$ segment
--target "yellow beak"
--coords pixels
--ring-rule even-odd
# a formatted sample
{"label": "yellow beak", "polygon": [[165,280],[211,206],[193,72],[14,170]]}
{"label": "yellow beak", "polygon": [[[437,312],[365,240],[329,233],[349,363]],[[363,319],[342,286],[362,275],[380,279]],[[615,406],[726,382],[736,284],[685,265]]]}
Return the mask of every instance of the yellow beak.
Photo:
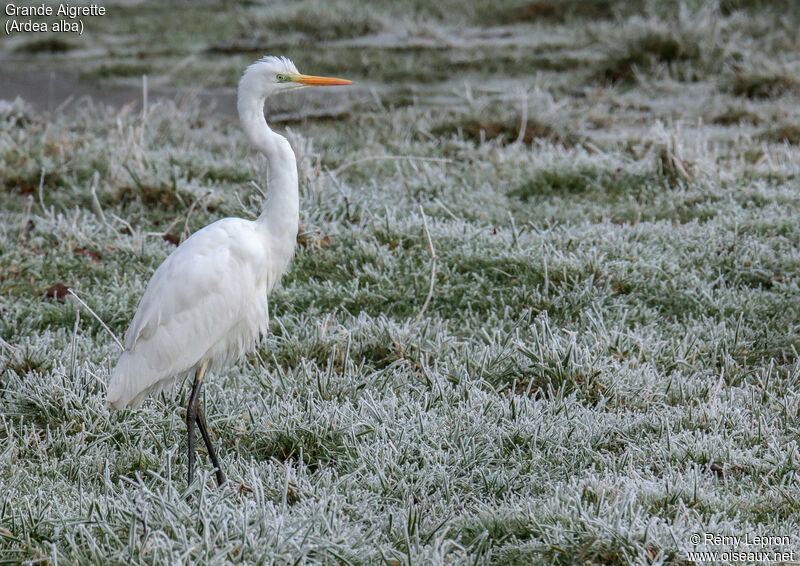
{"label": "yellow beak", "polygon": [[295,82],[310,86],[324,86],[347,85],[353,84],[352,81],[344,79],[328,77],[295,74],[290,76],[292,82]]}

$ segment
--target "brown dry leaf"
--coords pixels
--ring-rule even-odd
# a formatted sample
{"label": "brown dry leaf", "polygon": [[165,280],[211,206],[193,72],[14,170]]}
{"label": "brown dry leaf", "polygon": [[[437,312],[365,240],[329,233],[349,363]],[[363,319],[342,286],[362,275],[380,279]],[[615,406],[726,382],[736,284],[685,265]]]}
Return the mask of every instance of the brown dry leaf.
{"label": "brown dry leaf", "polygon": [[711,462],[709,469],[718,477],[724,481],[726,475],[725,470],[723,466],[716,462]]}
{"label": "brown dry leaf", "polygon": [[100,263],[101,257],[99,253],[93,250],[86,248],[79,248],[74,250],[74,253],[81,255],[90,259],[94,263]]}
{"label": "brown dry leaf", "polygon": [[299,227],[297,237],[297,243],[302,247],[308,249],[323,249],[328,248],[331,244],[330,236],[323,236],[320,231],[305,231],[303,227]]}
{"label": "brown dry leaf", "polygon": [[63,283],[60,282],[55,284],[49,288],[45,291],[45,295],[47,298],[62,299],[69,294],[69,288]]}
{"label": "brown dry leaf", "polygon": [[179,236],[172,234],[167,233],[167,234],[162,235],[162,239],[176,246],[180,244],[181,240]]}

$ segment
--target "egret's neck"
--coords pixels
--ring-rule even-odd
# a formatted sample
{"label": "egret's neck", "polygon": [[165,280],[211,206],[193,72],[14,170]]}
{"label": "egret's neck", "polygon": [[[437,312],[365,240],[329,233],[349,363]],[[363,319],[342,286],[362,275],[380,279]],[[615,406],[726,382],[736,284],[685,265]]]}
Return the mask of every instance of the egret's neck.
{"label": "egret's neck", "polygon": [[239,86],[238,109],[241,125],[252,144],[267,157],[269,163],[267,200],[257,222],[267,230],[272,244],[285,247],[293,253],[299,222],[298,178],[295,155],[287,139],[271,130],[264,117],[265,95],[252,95],[253,91],[245,82],[246,77]]}

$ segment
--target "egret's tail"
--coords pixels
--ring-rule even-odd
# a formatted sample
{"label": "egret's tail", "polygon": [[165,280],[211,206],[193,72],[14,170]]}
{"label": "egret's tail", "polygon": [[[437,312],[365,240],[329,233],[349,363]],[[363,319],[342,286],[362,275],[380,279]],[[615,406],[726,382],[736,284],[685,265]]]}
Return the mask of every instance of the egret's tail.
{"label": "egret's tail", "polygon": [[169,378],[152,371],[142,356],[138,356],[128,351],[124,351],[111,375],[107,389],[107,402],[114,409],[121,410],[127,407],[136,407],[151,393],[173,381]]}
{"label": "egret's tail", "polygon": [[127,407],[135,396],[132,385],[137,381],[130,373],[131,367],[131,357],[128,352],[124,352],[113,371],[108,384],[107,393],[107,402],[114,409],[121,410]]}

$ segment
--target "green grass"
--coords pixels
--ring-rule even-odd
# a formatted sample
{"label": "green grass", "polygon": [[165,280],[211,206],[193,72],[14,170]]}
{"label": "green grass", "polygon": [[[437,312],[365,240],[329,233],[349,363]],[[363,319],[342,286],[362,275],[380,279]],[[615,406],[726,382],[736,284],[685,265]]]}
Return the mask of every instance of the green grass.
{"label": "green grass", "polygon": [[[163,84],[234,85],[244,65],[268,50],[293,56],[301,71],[359,78],[361,86],[317,99],[273,123],[296,147],[301,188],[301,230],[296,258],[270,300],[270,332],[254,354],[206,382],[203,405],[230,482],[217,489],[205,450],[198,451],[200,481],[186,490],[185,382],[147,401],[141,409],[110,413],[105,404],[106,383],[119,351],[99,322],[70,296],[47,295],[58,284],[73,287],[116,336],[123,336],[151,274],[182,237],[225,215],[252,218],[262,206],[265,170],[236,123],[192,102],[150,101],[148,113],[85,102],[50,115],[21,102],[0,102],[0,561],[64,563],[641,564],[685,563],[692,533],[791,535],[790,550],[800,551],[795,439],[800,380],[800,217],[797,88],[763,87],[757,61],[793,41],[781,14],[750,0],[649,10],[645,21],[640,3],[510,2],[488,14],[480,4],[445,2],[377,3],[368,11],[344,0],[325,12],[318,1],[285,5],[118,6],[67,53],[37,54],[35,62],[77,69],[98,86],[146,71]],[[431,260],[422,213],[437,257],[432,298],[418,322],[430,286]],[[763,74],[792,79],[792,62],[782,60]],[[166,33],[180,12],[186,27]],[[89,47],[101,55],[87,63]]]}
{"label": "green grass", "polygon": [[755,69],[738,69],[727,77],[727,83],[731,91],[737,95],[748,98],[767,98],[800,91],[800,80],[796,75],[764,68]]}
{"label": "green grass", "polygon": [[15,50],[18,53],[30,54],[47,53],[58,53],[67,52],[75,48],[75,44],[59,38],[45,38],[47,39],[28,41],[16,47]]}

